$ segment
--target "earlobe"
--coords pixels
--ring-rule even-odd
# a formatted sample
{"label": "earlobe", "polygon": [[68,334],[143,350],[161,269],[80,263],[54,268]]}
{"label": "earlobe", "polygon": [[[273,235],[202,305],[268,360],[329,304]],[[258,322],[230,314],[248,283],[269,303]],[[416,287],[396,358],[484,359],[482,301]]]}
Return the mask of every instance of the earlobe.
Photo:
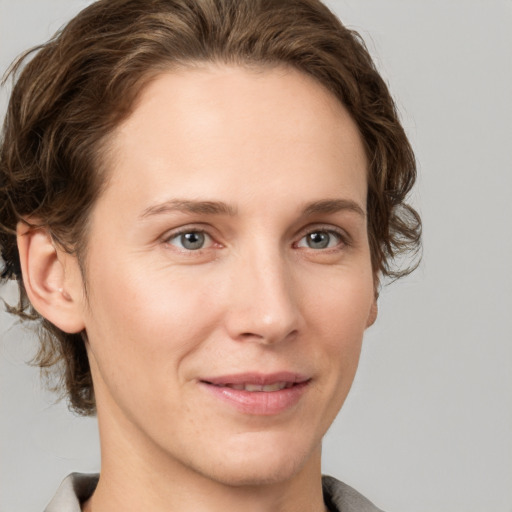
{"label": "earlobe", "polygon": [[378,307],[377,298],[374,298],[373,302],[371,306],[366,326],[367,328],[373,325],[375,322],[377,318],[378,314]]}
{"label": "earlobe", "polygon": [[63,255],[55,246],[48,230],[44,228],[33,229],[21,221],[17,228],[17,240],[24,285],[29,299],[33,307],[45,318],[64,332],[73,333],[82,331],[84,327],[80,312],[80,306],[73,292],[69,290],[69,281],[65,266],[62,259],[71,255]]}

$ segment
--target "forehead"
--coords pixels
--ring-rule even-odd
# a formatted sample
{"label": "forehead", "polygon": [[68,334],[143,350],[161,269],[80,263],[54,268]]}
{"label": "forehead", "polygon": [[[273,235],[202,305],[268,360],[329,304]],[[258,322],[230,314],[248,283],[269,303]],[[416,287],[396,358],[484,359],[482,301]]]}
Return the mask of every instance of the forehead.
{"label": "forehead", "polygon": [[317,182],[324,187],[318,193],[324,196],[330,188],[349,195],[364,205],[366,198],[366,157],[357,127],[340,101],[312,78],[294,69],[282,67],[257,69],[222,65],[205,65],[161,74],[152,80],[141,93],[131,115],[116,130],[110,144],[111,155],[108,167],[111,172],[108,189],[137,196],[137,202],[152,201],[159,195],[165,196],[179,188],[179,196],[204,196],[208,199],[232,200],[234,196],[264,191],[267,197],[277,199],[287,191],[296,190],[305,194]]}

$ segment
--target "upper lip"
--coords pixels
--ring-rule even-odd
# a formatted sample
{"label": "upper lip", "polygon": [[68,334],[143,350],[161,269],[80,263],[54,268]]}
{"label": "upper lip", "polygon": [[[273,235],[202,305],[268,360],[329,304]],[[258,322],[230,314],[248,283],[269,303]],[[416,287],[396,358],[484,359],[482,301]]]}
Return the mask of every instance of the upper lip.
{"label": "upper lip", "polygon": [[287,371],[282,371],[273,373],[265,374],[258,372],[250,372],[204,378],[201,378],[200,381],[219,386],[231,384],[232,385],[240,384],[269,385],[279,382],[296,383],[301,383],[310,380],[310,377],[299,373]]}

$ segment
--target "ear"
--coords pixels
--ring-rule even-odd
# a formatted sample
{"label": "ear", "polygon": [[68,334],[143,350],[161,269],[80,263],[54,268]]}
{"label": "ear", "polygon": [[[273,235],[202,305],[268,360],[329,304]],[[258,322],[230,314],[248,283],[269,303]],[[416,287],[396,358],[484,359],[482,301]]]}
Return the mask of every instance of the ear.
{"label": "ear", "polygon": [[377,297],[375,297],[372,303],[368,317],[366,327],[367,328],[373,325],[375,322],[377,318],[378,314],[378,308]]}
{"label": "ear", "polygon": [[81,310],[82,301],[81,276],[76,276],[79,271],[78,264],[75,257],[60,250],[56,247],[47,228],[30,228],[25,222],[19,222],[17,228],[17,240],[24,286],[31,304],[38,312],[42,316],[63,331],[69,333],[76,333],[82,331],[85,327],[82,319]]}

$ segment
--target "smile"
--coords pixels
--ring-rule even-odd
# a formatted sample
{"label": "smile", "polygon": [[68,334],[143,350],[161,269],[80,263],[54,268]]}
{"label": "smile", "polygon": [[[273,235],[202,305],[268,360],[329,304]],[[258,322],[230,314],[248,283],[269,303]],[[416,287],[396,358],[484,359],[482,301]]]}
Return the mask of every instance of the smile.
{"label": "smile", "polygon": [[289,389],[296,384],[293,382],[284,382],[277,382],[272,384],[264,385],[251,383],[235,384],[228,383],[223,385],[219,384],[215,384],[216,386],[221,387],[226,387],[237,390],[241,390],[251,392],[274,392],[279,391],[283,389]]}
{"label": "smile", "polygon": [[297,405],[308,388],[312,378],[286,372],[269,375],[253,374],[244,374],[205,379],[199,382],[202,388],[222,403],[227,404],[230,408],[247,415],[261,415],[266,416],[279,414],[291,409]]}

